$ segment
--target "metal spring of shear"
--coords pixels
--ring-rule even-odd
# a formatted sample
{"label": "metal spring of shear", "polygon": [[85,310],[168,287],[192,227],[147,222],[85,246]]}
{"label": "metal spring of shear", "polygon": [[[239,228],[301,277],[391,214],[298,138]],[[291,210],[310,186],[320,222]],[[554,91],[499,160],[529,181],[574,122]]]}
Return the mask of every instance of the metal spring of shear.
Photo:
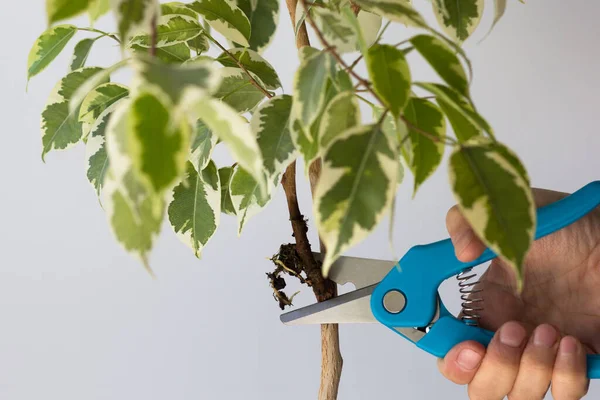
{"label": "metal spring of shear", "polygon": [[[338,323],[380,323],[435,357],[444,357],[451,348],[463,341],[474,340],[486,347],[495,333],[479,327],[476,322],[478,317],[477,312],[482,309],[473,303],[481,300],[468,295],[478,291],[470,289],[474,284],[464,282],[474,275],[467,275],[472,268],[496,258],[496,254],[487,248],[477,260],[465,263],[457,260],[450,238],[424,245],[413,246],[395,265],[391,261],[341,256],[331,268],[329,278],[340,285],[352,283],[356,290],[324,302],[314,304],[282,314],[280,320],[287,325]],[[537,210],[536,240],[561,229],[577,221],[600,205],[600,181],[593,181],[565,198]],[[464,316],[459,319],[450,313],[442,302],[438,289],[441,283],[452,276],[458,276],[463,302]],[[600,379],[600,355],[587,354],[587,374],[590,379]]]}

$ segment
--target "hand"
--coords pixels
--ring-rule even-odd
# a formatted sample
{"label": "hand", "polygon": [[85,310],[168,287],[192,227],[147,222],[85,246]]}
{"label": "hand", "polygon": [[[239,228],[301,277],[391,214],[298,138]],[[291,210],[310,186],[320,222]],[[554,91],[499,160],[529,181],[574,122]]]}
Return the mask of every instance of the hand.
{"label": "hand", "polygon": [[[554,399],[580,399],[587,393],[589,382],[587,378],[585,353],[600,353],[600,211],[595,210],[575,223],[534,242],[525,259],[523,293],[516,295],[514,274],[511,268],[496,258],[481,278],[482,295],[484,307],[479,324],[482,328],[497,332],[486,350],[480,343],[468,341],[457,345],[442,359],[438,360],[438,367],[446,378],[458,384],[468,385],[468,394],[471,399],[485,400],[492,399],[528,400],[543,399],[552,384],[551,392]],[[455,206],[447,214],[447,227],[458,258],[462,261],[470,261],[481,255],[485,247]],[[538,207],[557,201],[567,194],[537,189],[533,193]]]}

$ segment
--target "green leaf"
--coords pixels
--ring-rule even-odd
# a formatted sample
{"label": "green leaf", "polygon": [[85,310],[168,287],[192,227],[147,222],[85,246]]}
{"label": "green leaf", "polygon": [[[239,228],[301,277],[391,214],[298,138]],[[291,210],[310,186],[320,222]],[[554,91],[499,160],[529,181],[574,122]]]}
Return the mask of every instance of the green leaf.
{"label": "green leaf", "polygon": [[278,0],[237,0],[237,4],[247,17],[250,23],[251,29],[251,33],[249,41],[249,48],[261,54],[271,43],[275,34],[279,20],[279,4]]}
{"label": "green leaf", "polygon": [[90,125],[110,106],[123,98],[128,96],[129,92],[128,88],[120,84],[114,83],[107,83],[97,87],[86,96],[82,102],[78,117],[79,121]]}
{"label": "green leaf", "polygon": [[444,32],[450,36],[452,40],[460,43],[466,40],[472,34],[479,24],[483,13],[484,4],[484,0],[463,0],[459,1],[453,0],[436,0],[432,2],[435,15]]}
{"label": "green leaf", "polygon": [[[176,44],[185,43],[193,39],[202,34],[204,30],[198,20],[184,15],[166,15],[159,18],[157,23],[156,32],[156,47],[158,48],[171,46]],[[150,48],[152,45],[152,34],[143,34],[134,37],[131,43],[144,47]]]}
{"label": "green leaf", "polygon": [[111,0],[112,9],[116,19],[119,34],[122,44],[128,43],[132,36],[140,34],[149,33],[153,19],[160,17],[160,5],[158,0]]}
{"label": "green leaf", "polygon": [[247,121],[242,117],[235,110],[225,103],[215,99],[207,98],[203,98],[196,105],[196,116],[226,145],[234,160],[252,176],[260,184],[262,189],[266,191],[267,187],[262,165],[263,165],[262,156],[257,142],[257,138],[252,132]]}
{"label": "green leaf", "polygon": [[252,84],[248,76],[239,68],[225,67],[220,70],[221,74],[222,80],[220,85],[213,95],[215,98],[219,99],[240,113],[244,113],[250,111],[264,99],[265,95],[262,91]]}
{"label": "green leaf", "polygon": [[102,189],[109,166],[109,161],[106,149],[106,130],[111,117],[116,105],[116,103],[103,111],[91,127],[89,137],[86,143],[86,152],[87,178],[94,188],[99,198],[100,197]]}
{"label": "green leaf", "polygon": [[210,49],[210,44],[207,38],[203,33],[187,42],[187,45],[198,54],[204,53]]}
{"label": "green leaf", "polygon": [[48,23],[50,26],[56,22],[68,19],[76,16],[86,11],[88,4],[88,0],[46,0],[46,11]]}
{"label": "green leaf", "polygon": [[212,131],[201,121],[197,121],[194,138],[191,145],[189,158],[193,165],[199,173],[206,168],[211,159],[212,153],[218,141],[218,137],[212,133]]}
{"label": "green leaf", "polygon": [[365,238],[378,224],[391,205],[397,185],[397,178],[399,157],[391,140],[378,125],[367,125],[350,128],[332,142],[323,158],[322,174],[315,190],[315,202],[314,208],[319,235],[328,249],[323,264],[323,274],[327,276],[329,269],[334,261],[346,250]]}
{"label": "green leaf", "polygon": [[[475,124],[458,108],[440,98],[436,98],[438,104],[450,123],[455,134],[459,142],[464,142],[474,137],[482,134],[482,130]],[[462,107],[468,107],[467,102],[462,102]]]}
{"label": "green leaf", "polygon": [[88,11],[89,16],[92,23],[99,19],[100,17],[104,15],[110,11],[110,5],[109,0],[89,0]]}
{"label": "green leaf", "polygon": [[359,49],[359,37],[349,18],[356,19],[349,7],[346,7],[350,14],[346,17],[341,13],[332,11],[326,8],[319,7],[315,7],[312,12],[315,23],[329,44],[335,48],[338,53],[346,53],[355,51]]}
{"label": "green leaf", "polygon": [[289,123],[292,104],[292,97],[288,95],[281,95],[271,98],[260,106],[253,115],[249,125],[256,138],[263,157],[263,164],[266,171],[271,182],[275,182],[279,181],[281,175],[292,161],[298,155],[292,139],[289,127]]}
{"label": "green leaf", "polygon": [[[418,189],[438,168],[442,160],[445,148],[444,140],[446,132],[446,125],[444,116],[437,106],[433,103],[424,99],[415,98],[411,98],[405,109],[404,115],[407,121],[411,144],[412,153],[409,161],[411,170],[414,175],[414,183],[413,196],[416,195]],[[432,138],[434,137],[439,139],[436,141]]]}
{"label": "green leaf", "polygon": [[493,29],[498,22],[503,16],[505,12],[506,8],[507,1],[505,0],[495,0],[495,13],[493,22],[491,27],[490,30]]}
{"label": "green leaf", "polygon": [[429,29],[428,25],[421,15],[414,9],[409,1],[403,0],[357,0],[353,2],[365,10],[384,17],[392,21],[398,22],[410,26]]}
{"label": "green leaf", "polygon": [[[162,47],[155,49],[157,58],[164,63],[171,64],[181,64],[190,59],[190,48],[184,43],[181,43],[170,46]],[[140,55],[146,55],[149,53],[149,49],[145,47],[139,45],[133,44],[131,47],[133,54]],[[195,40],[202,36],[198,36]]]}
{"label": "green leaf", "polygon": [[[458,113],[462,114],[469,123],[479,129],[488,133],[492,137],[494,136],[494,132],[489,124],[461,95],[451,88],[437,83],[414,82],[415,86],[420,87],[434,94],[439,104],[443,103],[447,107],[451,107]],[[472,134],[472,130],[467,129],[464,134],[460,131],[455,133],[459,139],[464,139],[468,137]]]}
{"label": "green leaf", "polygon": [[368,51],[366,58],[367,68],[373,84],[373,88],[394,115],[398,116],[407,103],[410,95],[411,83],[411,73],[407,62],[403,52],[389,45],[374,44]]}
{"label": "green leaf", "polygon": [[59,55],[77,31],[76,27],[72,25],[58,25],[49,29],[37,38],[30,51],[28,58],[28,81],[34,76],[41,72]]}
{"label": "green leaf", "polygon": [[185,176],[183,180],[173,191],[173,199],[168,207],[169,220],[173,229],[181,241],[193,249],[195,256],[200,258],[201,250],[205,247],[216,231],[220,221],[221,206],[220,199],[221,190],[218,171],[216,166],[212,160],[200,174],[191,163],[187,163]]}
{"label": "green leaf", "polygon": [[91,76],[102,69],[94,67],[95,68],[85,68],[74,71],[65,76],[55,87],[42,114],[41,130],[42,132],[42,160],[45,160],[45,155],[52,150],[62,150],[70,148],[80,140],[82,136],[82,124],[78,121],[79,111],[79,106],[72,110],[70,108],[70,102],[75,91]]}
{"label": "green leaf", "polygon": [[161,4],[161,16],[172,15],[184,15],[192,18],[198,21],[198,14],[194,11],[188,8],[185,3],[177,2],[170,2]]}
{"label": "green leaf", "polygon": [[212,93],[219,87],[221,77],[217,69],[211,61],[201,61],[179,65],[175,64],[168,64],[149,57],[139,57],[132,62],[132,66],[141,79],[139,85],[143,87],[149,84],[157,85],[166,95],[168,95],[174,104],[183,104],[187,107],[199,98]]}
{"label": "green leaf", "polygon": [[69,71],[73,71],[78,69],[84,67],[92,47],[96,40],[88,38],[82,40],[75,46],[74,53],[69,70]]}
{"label": "green leaf", "polygon": [[188,5],[189,8],[201,14],[211,27],[228,39],[234,42],[240,43],[243,47],[248,47],[251,34],[251,26],[248,18],[241,9],[237,6],[233,0],[198,0]]}
{"label": "green leaf", "polygon": [[238,221],[238,235],[241,235],[243,228],[250,218],[256,215],[267,206],[271,199],[269,195],[261,191],[259,183],[245,170],[239,166],[236,166],[233,171],[229,186],[231,199]]}
{"label": "green leaf", "polygon": [[235,216],[236,212],[232,203],[229,186],[230,187],[231,178],[233,171],[234,167],[223,167],[219,169],[219,177],[221,185],[221,209],[224,214]]}
{"label": "green leaf", "polygon": [[325,92],[327,80],[335,74],[335,61],[329,52],[323,51],[316,51],[302,60],[300,65],[296,72],[293,83],[293,92],[294,100],[292,110],[292,120],[299,120],[299,122],[305,129],[311,125],[317,117],[324,104],[326,91]]}
{"label": "green leaf", "polygon": [[428,35],[417,35],[410,39],[410,41],[414,47],[433,68],[448,85],[463,95],[469,98],[469,83],[465,72],[458,58],[454,52],[438,38]]}
{"label": "green leaf", "polygon": [[[250,72],[257,76],[264,85],[265,89],[274,90],[281,87],[281,82],[275,70],[270,63],[259,54],[253,50],[241,48],[234,48],[227,51]],[[227,53],[222,52],[216,60],[220,62],[223,66],[228,67],[239,68],[237,62],[230,57]]]}
{"label": "green leaf", "polygon": [[378,36],[382,23],[382,16],[362,10],[358,13],[357,19],[362,35],[364,41],[367,48],[374,44]]}
{"label": "green leaf", "polygon": [[324,115],[320,125],[319,133],[320,147],[324,149],[328,148],[329,144],[345,131],[360,124],[361,120],[361,115],[359,105],[353,91],[344,91],[334,96],[324,111]]}
{"label": "green leaf", "polygon": [[132,100],[127,118],[127,137],[130,142],[131,157],[135,168],[141,179],[149,184],[152,191],[158,194],[170,189],[176,182],[183,172],[188,154],[190,134],[190,128],[186,121],[179,120],[171,111],[171,104],[150,91],[141,91]]}
{"label": "green leaf", "polygon": [[519,290],[522,286],[522,267],[524,258],[533,240],[536,223],[536,211],[532,193],[528,183],[523,177],[524,168],[516,156],[504,145],[485,138],[478,137],[454,149],[450,158],[450,182],[453,193],[463,214],[476,233],[491,250],[516,270]]}

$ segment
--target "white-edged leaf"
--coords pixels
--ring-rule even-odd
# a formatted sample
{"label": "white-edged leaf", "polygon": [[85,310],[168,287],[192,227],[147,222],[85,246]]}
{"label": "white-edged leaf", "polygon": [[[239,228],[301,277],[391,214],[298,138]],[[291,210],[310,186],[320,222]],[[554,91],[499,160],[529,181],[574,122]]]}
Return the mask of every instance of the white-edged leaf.
{"label": "white-edged leaf", "polygon": [[[185,15],[166,15],[160,17],[157,22],[156,31],[156,47],[158,48],[171,46],[176,44],[185,43],[202,34],[204,30],[198,20]],[[150,48],[153,40],[152,34],[145,33],[134,37],[130,44],[136,44],[140,46]]]}
{"label": "white-edged leaf", "polygon": [[366,57],[367,68],[373,84],[373,89],[382,99],[393,114],[398,117],[407,103],[410,95],[411,85],[411,73],[407,62],[403,52],[390,45],[374,44],[368,51]]}
{"label": "white-edged leaf", "polygon": [[345,9],[350,13],[345,17],[343,13],[335,12],[326,8],[319,7],[315,7],[311,13],[316,24],[324,37],[331,46],[335,48],[338,53],[346,53],[355,51],[359,49],[359,37],[350,19],[356,19],[349,6]]}
{"label": "white-edged leaf", "polygon": [[[410,136],[411,154],[409,161],[409,166],[414,176],[414,181],[413,196],[416,195],[418,189],[438,168],[442,160],[445,148],[444,140],[446,133],[446,124],[444,116],[437,106],[433,103],[425,99],[411,98],[408,103],[404,111],[404,115],[406,119]],[[432,138],[438,138],[437,141]]]}
{"label": "white-edged leaf", "polygon": [[376,14],[362,10],[361,10],[357,16],[358,23],[361,29],[363,39],[367,47],[369,47],[374,44],[378,36],[382,23],[382,17]]}
{"label": "white-edged leaf", "polygon": [[483,14],[484,4],[484,0],[434,0],[432,2],[434,13],[444,32],[449,35],[451,39],[459,43],[463,42],[472,34],[479,24]]}
{"label": "white-edged leaf", "polygon": [[72,18],[85,12],[88,6],[88,0],[46,0],[45,5],[48,25],[52,25],[56,22]]}
{"label": "white-edged leaf", "polygon": [[465,72],[456,54],[443,42],[439,38],[429,35],[421,34],[411,38],[410,42],[414,47],[432,67],[446,83],[464,96],[469,96],[469,83]]}
{"label": "white-edged leaf", "polygon": [[224,67],[220,69],[222,81],[217,89],[212,96],[219,99],[240,113],[244,113],[251,110],[267,97],[260,89],[253,85],[247,74],[238,68],[230,67]]}
{"label": "white-edged leaf", "polygon": [[199,173],[208,165],[211,159],[212,153],[218,141],[218,137],[212,133],[212,132],[200,119],[196,124],[195,133],[191,145],[189,158],[193,165]]}
{"label": "white-edged leaf", "polygon": [[289,127],[289,123],[292,104],[292,97],[289,95],[280,95],[272,98],[265,102],[255,111],[250,122],[250,126],[252,131],[256,137],[263,159],[263,164],[270,181],[279,181],[281,175],[292,161],[298,154],[293,142]]}
{"label": "white-edged leaf", "polygon": [[515,269],[518,287],[522,288],[522,272],[523,260],[534,238],[536,222],[536,210],[531,189],[525,174],[525,169],[515,154],[501,143],[483,137],[476,137],[454,149],[449,161],[449,174],[452,191],[463,214],[475,232],[491,250]]}
{"label": "white-edged leaf", "polygon": [[323,158],[322,173],[315,190],[314,212],[319,233],[327,249],[326,257],[323,262],[323,275],[327,275],[332,264],[342,253],[362,240],[374,230],[390,207],[396,190],[399,158],[394,144],[377,124],[352,127],[332,142]]}
{"label": "white-edged leaf", "polygon": [[240,43],[243,47],[248,47],[251,34],[251,26],[247,16],[244,13],[236,4],[233,0],[198,0],[186,6],[202,15],[207,23],[214,29],[225,37],[233,42]]}
{"label": "white-edged leaf", "polygon": [[187,43],[190,49],[194,50],[197,54],[201,54],[209,50],[210,48],[210,44],[207,38],[204,34],[202,34],[197,36],[189,41]]}
{"label": "white-edged leaf", "polygon": [[271,194],[262,192],[260,188],[260,184],[244,169],[238,165],[235,166],[230,180],[229,187],[231,199],[238,222],[238,235],[241,235],[243,228],[250,218],[256,215],[267,206],[272,198]]}
{"label": "white-edged leaf", "polygon": [[73,71],[78,69],[84,67],[93,45],[96,39],[86,38],[77,43],[75,47],[73,57],[68,71]]}
{"label": "white-edged leaf", "polygon": [[41,72],[57,57],[73,37],[77,31],[76,27],[72,25],[59,25],[50,28],[43,33],[37,38],[29,52],[27,64],[28,71],[27,75],[28,81],[34,76]]}
{"label": "white-edged leaf", "polygon": [[88,94],[83,100],[78,117],[79,121],[90,125],[110,106],[121,99],[129,95],[129,91],[126,86],[116,83],[107,83],[97,87]]}
{"label": "white-edged leaf", "polygon": [[419,13],[414,9],[409,1],[403,0],[356,0],[353,2],[365,10],[384,17],[392,21],[398,22],[410,26],[429,29],[427,23]]}
{"label": "white-edged leaf", "polygon": [[330,143],[336,139],[337,137],[350,128],[359,125],[361,121],[361,113],[357,99],[353,91],[345,91],[337,94],[331,100],[325,109],[319,130],[320,149],[327,149]]}
{"label": "white-edged leaf", "polygon": [[[154,49],[156,51],[155,55],[158,59],[164,63],[173,64],[182,64],[190,59],[191,55],[190,53],[190,49],[187,44],[183,43],[173,45]],[[133,44],[130,48],[134,55],[146,55],[150,52],[148,48]]]}
{"label": "white-edged leaf", "polygon": [[234,160],[243,168],[260,184],[261,188],[266,191],[267,187],[266,181],[263,172],[263,165],[262,156],[255,136],[250,129],[249,123],[232,108],[222,101],[210,98],[203,98],[196,105],[195,109],[197,117],[226,145]]}
{"label": "white-edged leaf", "polygon": [[152,21],[160,17],[160,5],[158,0],[111,0],[111,8],[116,19],[117,26],[119,35],[122,45],[128,43],[131,37],[141,34],[146,34],[150,33]]}
{"label": "white-edged leaf", "polygon": [[279,0],[237,0],[237,4],[247,17],[250,23],[251,29],[251,33],[249,41],[249,48],[261,54],[271,43],[274,37],[279,21]]}
{"label": "white-edged leaf", "polygon": [[257,76],[264,85],[265,89],[274,90],[282,86],[276,71],[270,63],[254,50],[242,48],[234,48],[227,51],[236,59],[234,60],[225,52],[221,53],[217,59],[223,66],[228,67],[239,68],[239,66],[235,60],[242,64],[247,70]]}
{"label": "white-edged leaf", "polygon": [[235,167],[227,166],[219,169],[219,175],[221,186],[221,211],[225,214],[235,216],[236,212],[232,202],[229,188],[232,174]]}
{"label": "white-edged leaf", "polygon": [[161,3],[161,16],[172,15],[184,15],[192,18],[198,21],[198,14],[194,11],[188,8],[185,3],[174,1],[176,2]]}
{"label": "white-edged leaf", "polygon": [[201,250],[205,247],[216,231],[220,221],[221,207],[220,197],[221,191],[219,176],[216,165],[211,161],[204,170],[199,173],[191,163],[187,162],[185,175],[181,183],[173,189],[172,200],[168,207],[168,215],[171,226],[179,239],[193,250],[196,257],[201,258]]}
{"label": "white-edged leaf", "polygon": [[110,11],[110,4],[109,0],[89,0],[88,11],[89,17],[92,23],[94,22],[104,15]]}
{"label": "white-edged leaf", "polygon": [[106,149],[106,131],[111,117],[114,110],[118,104],[114,104],[104,110],[96,120],[92,126],[86,144],[86,173],[88,180],[94,188],[100,199],[102,189],[109,166],[109,161]]}

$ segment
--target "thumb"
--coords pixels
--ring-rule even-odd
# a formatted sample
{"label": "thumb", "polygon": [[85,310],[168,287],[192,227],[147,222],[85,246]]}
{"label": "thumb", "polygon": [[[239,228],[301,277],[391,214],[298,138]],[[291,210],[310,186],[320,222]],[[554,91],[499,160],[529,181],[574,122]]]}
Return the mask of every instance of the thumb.
{"label": "thumb", "polygon": [[458,259],[463,262],[471,261],[477,258],[482,254],[486,247],[485,245],[475,233],[469,223],[464,217],[457,206],[455,204],[448,212],[446,218],[446,226],[455,250],[455,254]]}

